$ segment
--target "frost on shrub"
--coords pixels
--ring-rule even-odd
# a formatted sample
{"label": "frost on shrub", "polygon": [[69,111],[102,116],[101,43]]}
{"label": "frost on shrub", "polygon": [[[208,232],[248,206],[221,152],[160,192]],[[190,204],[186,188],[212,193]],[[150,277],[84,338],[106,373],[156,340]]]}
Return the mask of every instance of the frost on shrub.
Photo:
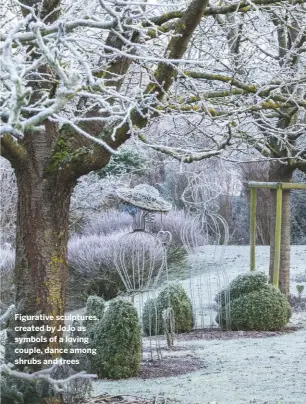
{"label": "frost on shrub", "polygon": [[[127,213],[112,209],[108,211],[95,216],[92,216],[92,218],[82,231],[82,235],[73,235],[69,242],[68,248],[69,282],[67,301],[67,310],[72,310],[84,306],[88,295],[96,295],[101,296],[106,300],[112,299],[125,289],[115,265],[115,258],[122,247],[122,237],[131,231],[133,221],[132,216]],[[161,218],[159,214],[154,216],[154,220],[149,225],[149,230],[155,235],[161,230],[170,232],[172,236],[171,242],[167,249],[168,265],[175,265],[176,267],[184,263],[187,255],[180,236],[182,228],[187,219],[183,212],[170,212]],[[124,239],[126,244],[124,248],[128,251],[135,247],[133,237],[128,237]],[[151,241],[148,246],[143,245],[143,248],[150,251],[153,249]],[[155,247],[154,255],[160,255]]]}
{"label": "frost on shrub", "polygon": [[88,316],[94,316],[98,319],[96,320],[91,320],[87,319],[83,323],[87,330],[88,334],[92,328],[97,322],[98,321],[102,319],[104,313],[105,307],[105,302],[103,298],[93,295],[95,296],[89,296],[87,300],[86,307],[86,311],[85,315]]}
{"label": "frost on shrub", "polygon": [[96,355],[91,356],[92,367],[93,371],[101,378],[107,378],[116,379],[134,377],[139,374],[142,356],[142,347],[141,328],[137,312],[133,305],[129,302],[121,300],[116,300],[111,302],[108,309],[102,319],[94,328],[92,335],[92,344],[96,349]]}
{"label": "frost on shrub", "polygon": [[291,310],[287,299],[279,290],[268,284],[268,278],[264,273],[256,271],[241,275],[235,278],[230,284],[228,288],[223,290],[217,295],[215,299],[220,305],[220,310],[217,316],[216,320],[223,328],[226,326],[225,321],[229,316],[232,330],[277,330],[283,327],[288,321],[291,315]]}
{"label": "frost on shrub", "polygon": [[14,293],[15,291],[13,279],[13,271],[15,263],[15,253],[13,249],[9,244],[5,243],[0,249],[0,283],[1,287],[0,290],[1,310],[6,308],[14,302]]}
{"label": "frost on shrub", "polygon": [[[4,371],[1,378],[1,404],[46,404],[50,403],[69,404],[84,404],[84,399],[90,396],[92,388],[92,382],[90,377],[84,377],[84,372],[77,374],[69,365],[63,364],[47,370],[44,369],[45,374],[32,379],[18,377],[8,374]],[[65,381],[61,386],[60,391],[55,386],[56,381],[62,382]]]}
{"label": "frost on shrub", "polygon": [[51,385],[45,380],[37,380],[39,381],[21,379],[13,376],[3,374],[5,375],[1,375],[1,382],[0,386],[1,390],[1,404],[46,404],[46,398],[55,397],[55,392]]}
{"label": "frost on shrub", "polygon": [[113,209],[111,209],[92,216],[88,223],[84,227],[82,231],[82,235],[89,235],[89,236],[94,234],[104,236],[112,234],[116,232],[120,232],[123,230],[127,232],[132,230],[133,219],[131,215],[125,212]]}
{"label": "frost on shrub", "polygon": [[106,300],[116,297],[123,288],[123,284],[114,264],[114,254],[120,238],[125,234],[123,231],[106,236],[95,235],[87,236],[75,236],[69,241],[68,248],[69,284],[67,291],[67,309],[72,310],[76,308],[84,306],[89,295],[97,295],[102,297]]}
{"label": "frost on shrub", "polygon": [[149,336],[152,335],[162,334],[162,330],[161,317],[160,312],[157,307],[157,299],[148,299],[145,303],[143,310],[142,317],[142,324],[144,333]]}
{"label": "frost on shrub", "polygon": [[[92,389],[92,381],[88,378],[76,377],[65,384],[64,390],[61,394],[62,402],[65,404],[83,404],[86,398],[90,397]],[[56,380],[61,380],[66,379],[76,374],[76,371],[66,364],[62,364],[55,368],[55,370],[51,373],[51,377]]]}
{"label": "frost on shrub", "polygon": [[16,229],[17,207],[17,189],[16,178],[15,173],[9,161],[4,158],[0,155],[0,196],[1,194],[0,203],[0,218],[1,240],[2,243],[7,243],[15,245]]}
{"label": "frost on shrub", "polygon": [[249,293],[263,288],[267,285],[268,281],[267,276],[262,272],[256,271],[254,272],[249,272],[245,274],[237,276],[230,284],[227,288],[218,293],[215,299],[215,301],[223,307],[227,304],[229,299],[231,301],[240,297],[241,296]]}
{"label": "frost on shrub", "polygon": [[180,284],[171,284],[161,291],[156,299],[151,299],[146,302],[143,313],[143,329],[145,334],[148,335],[160,334],[164,333],[162,315],[163,311],[170,307],[172,308],[174,317],[175,331],[177,333],[187,332],[192,330],[193,324],[192,302],[184,289]]}
{"label": "frost on shrub", "polygon": [[221,310],[222,315],[221,318],[225,318],[225,312],[227,308],[230,312],[231,324],[231,330],[253,330],[268,331],[281,330],[288,321],[291,315],[291,309],[288,301],[285,295],[284,295],[272,285],[264,285],[264,287],[260,289],[243,295],[231,301],[229,307],[224,306]]}
{"label": "frost on shrub", "polygon": [[118,204],[114,198],[116,188],[124,185],[122,179],[111,176],[101,179],[97,173],[91,172],[90,174],[80,177],[71,197],[71,201],[70,214],[72,217],[81,215],[84,219],[88,219],[93,215],[103,210],[111,208]]}
{"label": "frost on shrub", "polygon": [[94,295],[88,297],[86,305],[86,315],[89,316],[96,316],[98,320],[101,320],[103,316],[105,308],[105,303],[104,299],[98,296]]}
{"label": "frost on shrub", "polygon": [[155,214],[152,221],[149,226],[152,232],[157,233],[160,231],[169,231],[171,234],[171,241],[169,245],[167,250],[168,262],[169,265],[177,264],[184,264],[187,257],[187,253],[182,240],[181,235],[183,227],[187,224],[188,219],[183,211],[171,211],[161,217],[159,214]]}
{"label": "frost on shrub", "polygon": [[186,332],[192,330],[193,322],[192,303],[188,295],[183,287],[179,284],[172,284],[163,289],[158,296],[158,307],[161,312],[169,306],[173,309],[175,322],[175,332],[179,333]]}

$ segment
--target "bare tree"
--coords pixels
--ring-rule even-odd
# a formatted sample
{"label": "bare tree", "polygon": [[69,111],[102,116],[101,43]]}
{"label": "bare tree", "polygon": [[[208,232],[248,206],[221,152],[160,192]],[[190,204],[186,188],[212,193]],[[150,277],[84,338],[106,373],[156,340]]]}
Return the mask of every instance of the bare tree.
{"label": "bare tree", "polygon": [[[251,111],[252,123],[260,134],[258,139],[252,130],[245,134],[247,139],[261,155],[272,158],[269,169],[262,176],[261,180],[276,182],[290,182],[296,169],[306,172],[305,156],[306,158],[305,107],[301,108],[305,101],[305,77],[301,69],[305,68],[305,46],[306,40],[305,15],[305,5],[289,9],[285,7],[267,8],[265,15],[255,15],[250,19],[243,16],[227,16],[223,19],[217,15],[216,19],[226,33],[232,70],[245,80],[252,72],[245,66],[247,53],[242,51],[245,42],[250,46],[250,52],[254,52],[259,61],[262,71],[258,78],[268,73],[263,64],[270,64],[269,70],[274,77],[264,91],[264,95],[268,101],[272,101],[275,90],[273,83],[281,82],[278,92],[280,97],[285,97],[286,103],[275,101],[278,106],[273,112],[265,110],[258,111],[254,109]],[[280,267],[280,289],[288,296],[290,289],[290,252],[291,216],[290,191],[284,191],[283,195],[282,218],[282,233]],[[265,205],[261,218],[270,224],[270,281],[273,277],[275,242],[275,220],[276,190],[270,190],[271,203],[269,205],[267,191],[263,191],[266,195],[265,201],[260,197],[260,203]],[[265,32],[263,40],[259,41],[254,40],[254,30],[248,27],[248,22],[259,23],[258,33]],[[300,97],[301,103],[290,104],[290,98],[295,97],[295,93]],[[267,211],[271,219],[267,220]]]}

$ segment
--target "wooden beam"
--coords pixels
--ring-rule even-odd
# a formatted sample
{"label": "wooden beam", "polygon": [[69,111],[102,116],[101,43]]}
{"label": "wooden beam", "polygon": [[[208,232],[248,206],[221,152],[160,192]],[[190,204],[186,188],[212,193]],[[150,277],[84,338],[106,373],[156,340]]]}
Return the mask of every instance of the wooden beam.
{"label": "wooden beam", "polygon": [[277,189],[279,184],[280,183],[274,182],[261,182],[251,181],[248,183],[248,187],[253,188],[264,188]]}
{"label": "wooden beam", "polygon": [[282,183],[282,188],[283,190],[288,189],[297,189],[306,190],[306,183]]}
{"label": "wooden beam", "polygon": [[261,182],[251,181],[248,183],[248,187],[253,188],[262,188],[277,189],[280,187],[283,189],[299,189],[306,190],[306,183],[291,183],[265,182]]}

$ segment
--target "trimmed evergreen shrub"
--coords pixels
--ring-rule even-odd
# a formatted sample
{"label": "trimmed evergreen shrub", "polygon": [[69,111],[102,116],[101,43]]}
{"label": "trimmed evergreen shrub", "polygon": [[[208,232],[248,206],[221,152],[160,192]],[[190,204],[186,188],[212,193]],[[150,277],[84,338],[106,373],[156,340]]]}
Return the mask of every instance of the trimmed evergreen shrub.
{"label": "trimmed evergreen shrub", "polygon": [[191,331],[193,327],[193,322],[192,303],[188,295],[184,289],[180,284],[171,284],[161,291],[156,299],[151,299],[146,302],[143,312],[143,329],[145,334],[148,335],[163,334],[164,332],[163,327],[162,312],[170,306],[173,310],[175,323],[175,333],[181,333]]}
{"label": "trimmed evergreen shrub", "polygon": [[[242,295],[236,299],[232,300],[229,306],[222,307],[219,315],[221,314],[222,323],[224,322],[226,310],[229,310],[231,321],[231,330],[250,330],[271,331],[280,330],[288,321],[291,315],[291,309],[288,301],[285,295],[284,295],[272,285],[265,285],[262,289],[258,290]],[[221,326],[225,326],[225,324],[221,324]]]}
{"label": "trimmed evergreen shrub", "polygon": [[216,295],[215,301],[221,305],[222,307],[229,303],[229,300],[232,301],[244,295],[254,291],[263,289],[268,283],[268,277],[262,272],[257,271],[253,272],[248,272],[247,274],[239,275],[230,283],[229,287],[224,289]]}
{"label": "trimmed evergreen shrub", "polygon": [[[83,403],[85,398],[89,397],[92,389],[92,380],[85,378],[76,378],[71,380],[65,384],[62,393],[56,393],[51,383],[45,379],[29,380],[20,378],[10,375],[1,375],[1,404],[46,404],[50,403],[69,404],[79,404]],[[70,366],[64,364],[56,367],[51,373],[51,377],[56,380],[68,378],[76,373]]]}
{"label": "trimmed evergreen shrub", "polygon": [[55,397],[56,395],[53,388],[50,383],[46,380],[41,379],[36,381],[17,378],[11,375],[1,375],[1,381],[0,385],[1,393],[1,404],[46,404],[46,398]]}
{"label": "trimmed evergreen shrub", "polygon": [[101,378],[119,379],[137,376],[140,370],[142,355],[142,345],[141,328],[137,311],[131,303],[123,300],[117,300],[110,303],[109,307],[102,319],[93,329],[92,334],[92,345],[97,351],[96,355],[90,356],[93,371]]}
{"label": "trimmed evergreen shrub", "polygon": [[101,320],[104,314],[105,308],[105,303],[104,299],[98,296],[93,295],[88,297],[86,305],[86,311],[85,315],[88,316],[94,316],[98,319],[96,320],[85,320],[83,323],[86,328],[87,328],[87,332],[90,332],[90,330],[97,322],[97,321]]}

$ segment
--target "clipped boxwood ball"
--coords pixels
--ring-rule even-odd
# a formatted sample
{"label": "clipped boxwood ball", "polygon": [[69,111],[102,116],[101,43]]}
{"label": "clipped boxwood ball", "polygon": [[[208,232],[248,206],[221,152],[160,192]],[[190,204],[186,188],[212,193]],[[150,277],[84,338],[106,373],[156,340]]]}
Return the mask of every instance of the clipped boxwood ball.
{"label": "clipped boxwood ball", "polygon": [[224,322],[226,309],[229,309],[232,330],[248,330],[271,331],[280,330],[286,325],[291,315],[291,309],[287,298],[277,289],[271,285],[266,285],[261,290],[257,290],[244,295],[232,301],[231,302],[229,307],[223,307],[221,310],[221,324]]}
{"label": "clipped boxwood ball", "polygon": [[109,307],[102,319],[93,329],[92,338],[92,347],[96,349],[96,355],[91,356],[92,367],[94,372],[101,378],[105,378],[118,379],[138,376],[140,370],[142,355],[142,345],[141,328],[137,311],[131,303],[123,300],[117,300],[110,303]]}
{"label": "clipped boxwood ball", "polygon": [[164,332],[163,327],[162,312],[170,306],[172,309],[174,314],[175,330],[176,333],[181,333],[191,331],[193,327],[193,322],[192,303],[184,288],[179,284],[171,284],[161,291],[156,299],[151,299],[146,302],[143,313],[143,325],[144,333],[147,335],[163,334]]}
{"label": "clipped boxwood ball", "polygon": [[249,272],[243,275],[239,275],[230,283],[229,287],[224,289],[216,295],[215,301],[221,305],[222,307],[229,303],[229,299],[231,301],[251,292],[264,288],[268,283],[268,278],[263,272],[256,271],[252,272]]}

